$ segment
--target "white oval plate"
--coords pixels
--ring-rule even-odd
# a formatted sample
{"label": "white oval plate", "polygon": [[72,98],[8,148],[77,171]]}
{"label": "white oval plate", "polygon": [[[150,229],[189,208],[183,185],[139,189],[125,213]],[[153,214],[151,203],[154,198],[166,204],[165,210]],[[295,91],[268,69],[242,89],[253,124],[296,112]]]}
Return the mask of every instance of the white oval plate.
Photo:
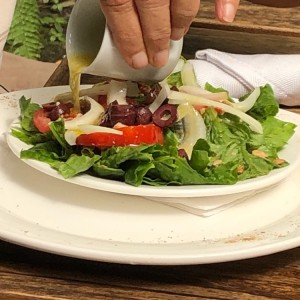
{"label": "white oval plate", "polygon": [[[11,123],[19,114],[17,100],[21,95],[47,101],[58,92],[65,91],[66,87],[57,87],[31,90],[2,95],[0,95],[0,131],[1,135],[0,144],[0,237],[5,240],[36,249],[58,254],[87,259],[111,262],[149,264],[196,264],[229,261],[266,255],[300,246],[300,188],[299,184],[300,170],[296,168],[287,179],[277,186],[223,212],[208,218],[199,217],[137,196],[116,194],[69,184],[65,181],[44,174],[28,166],[15,156],[8,147],[4,134]],[[299,116],[289,113],[282,113],[285,119],[299,124]],[[299,148],[296,143],[294,155]]]}

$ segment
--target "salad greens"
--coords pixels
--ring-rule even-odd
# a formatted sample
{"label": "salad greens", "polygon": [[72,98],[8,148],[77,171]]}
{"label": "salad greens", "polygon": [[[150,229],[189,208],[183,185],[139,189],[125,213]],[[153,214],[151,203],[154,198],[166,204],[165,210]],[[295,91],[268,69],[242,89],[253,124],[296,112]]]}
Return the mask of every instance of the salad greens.
{"label": "salad greens", "polygon": [[[164,144],[129,146],[116,146],[102,150],[95,147],[77,146],[70,146],[66,141],[64,135],[65,131],[64,120],[60,118],[50,123],[50,133],[40,133],[35,127],[32,120],[34,112],[40,109],[39,105],[23,97],[19,100],[20,106],[20,127],[12,128],[11,134],[32,147],[27,150],[22,150],[20,155],[21,159],[34,159],[47,163],[65,178],[69,178],[84,173],[103,178],[123,181],[134,186],[145,184],[154,186],[169,185],[233,184],[239,181],[268,174],[271,170],[287,166],[288,162],[280,159],[277,154],[288,142],[294,133],[295,125],[275,118],[279,108],[271,87],[267,85],[261,88],[261,93],[255,104],[247,113],[261,122],[263,129],[263,135],[252,131],[249,125],[236,116],[228,113],[219,113],[213,108],[207,107],[203,113],[206,130],[206,139],[200,138],[194,146],[190,158],[179,156],[178,148],[180,141],[179,135],[172,127],[164,129]],[[182,85],[180,74],[174,73],[167,79],[174,86]],[[210,91],[221,91],[207,84],[205,88]],[[247,95],[239,99],[242,101]]]}

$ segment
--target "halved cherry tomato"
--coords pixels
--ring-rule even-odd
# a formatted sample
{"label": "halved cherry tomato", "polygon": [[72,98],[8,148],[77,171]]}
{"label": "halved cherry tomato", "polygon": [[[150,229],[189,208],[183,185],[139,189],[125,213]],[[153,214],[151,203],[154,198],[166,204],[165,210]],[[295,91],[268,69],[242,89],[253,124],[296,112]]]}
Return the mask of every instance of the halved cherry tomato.
{"label": "halved cherry tomato", "polygon": [[76,144],[84,146],[108,147],[117,146],[124,146],[134,144],[134,145],[145,144],[163,144],[163,133],[161,128],[153,124],[147,124],[149,125],[126,126],[117,129],[123,132],[123,135],[117,135],[119,134],[96,132],[87,134],[83,134],[77,137]]}
{"label": "halved cherry tomato", "polygon": [[46,133],[50,131],[49,124],[51,121],[51,119],[47,117],[47,114],[44,109],[40,109],[40,110],[35,111],[33,115],[33,122],[35,127],[42,133]]}

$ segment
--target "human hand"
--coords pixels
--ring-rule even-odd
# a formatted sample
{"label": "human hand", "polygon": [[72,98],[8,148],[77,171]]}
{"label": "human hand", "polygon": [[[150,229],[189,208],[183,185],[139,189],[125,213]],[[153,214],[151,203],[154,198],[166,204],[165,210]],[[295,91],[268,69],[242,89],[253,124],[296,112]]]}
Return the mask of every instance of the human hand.
{"label": "human hand", "polygon": [[[105,15],[115,43],[121,54],[127,63],[134,68],[138,69],[150,64],[155,67],[162,67],[168,62],[170,40],[179,40],[185,35],[198,11],[200,6],[200,0],[100,0],[101,9]],[[216,15],[221,21],[228,22],[233,21],[239,2],[239,0],[216,0]]]}
{"label": "human hand", "polygon": [[233,22],[237,10],[240,2],[240,0],[216,0],[215,11],[215,13],[218,19],[223,22]]}

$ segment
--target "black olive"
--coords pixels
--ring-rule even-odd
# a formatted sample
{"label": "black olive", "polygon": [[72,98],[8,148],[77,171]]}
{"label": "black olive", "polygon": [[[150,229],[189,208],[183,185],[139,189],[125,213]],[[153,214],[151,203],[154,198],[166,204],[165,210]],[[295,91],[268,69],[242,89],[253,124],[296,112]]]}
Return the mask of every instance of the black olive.
{"label": "black olive", "polygon": [[152,114],[148,107],[138,107],[136,110],[136,124],[141,125],[145,125],[150,123],[152,119]]}
{"label": "black olive", "polygon": [[142,95],[141,95],[137,97],[132,98],[134,97],[126,97],[126,101],[129,105],[133,105],[134,107],[138,107],[142,105],[142,106],[145,105],[145,101],[146,97]]}
{"label": "black olive", "polygon": [[115,101],[109,105],[108,112],[108,116],[110,123],[111,127],[120,122],[121,123],[128,126],[133,125],[135,124],[136,118],[136,110],[134,106],[133,105],[125,104],[119,105],[117,101]]}
{"label": "black olive", "polygon": [[178,149],[178,156],[180,156],[180,157],[188,159],[188,156],[185,150],[183,149]]}
{"label": "black olive", "polygon": [[57,103],[55,102],[50,102],[48,103],[42,104],[43,109],[46,111],[50,111],[56,107],[57,105]]}
{"label": "black olive", "polygon": [[160,84],[156,83],[158,84],[154,84],[151,89],[146,95],[146,98],[144,104],[149,105],[154,102],[154,101],[157,97],[162,88]]}
{"label": "black olive", "polygon": [[67,104],[63,103],[61,103],[57,105],[49,112],[48,117],[53,121],[57,120],[61,115],[65,114],[69,114],[70,112],[70,108]]}
{"label": "black olive", "polygon": [[42,104],[42,107],[45,111],[49,112],[53,109],[60,105],[63,105],[69,108],[69,109],[73,107],[73,106],[72,102],[61,103],[59,102],[50,102],[48,103]]}
{"label": "black olive", "polygon": [[149,93],[151,89],[151,85],[148,84],[143,82],[138,82],[137,85],[138,83],[138,88],[141,94],[144,95],[148,94]]}
{"label": "black olive", "polygon": [[90,101],[89,101],[85,99],[80,99],[80,112],[83,114],[87,113],[90,109],[91,105]]}
{"label": "black olive", "polygon": [[155,111],[152,116],[153,123],[158,126],[163,128],[164,127],[169,127],[173,125],[177,120],[177,106],[172,104],[164,104]]}

